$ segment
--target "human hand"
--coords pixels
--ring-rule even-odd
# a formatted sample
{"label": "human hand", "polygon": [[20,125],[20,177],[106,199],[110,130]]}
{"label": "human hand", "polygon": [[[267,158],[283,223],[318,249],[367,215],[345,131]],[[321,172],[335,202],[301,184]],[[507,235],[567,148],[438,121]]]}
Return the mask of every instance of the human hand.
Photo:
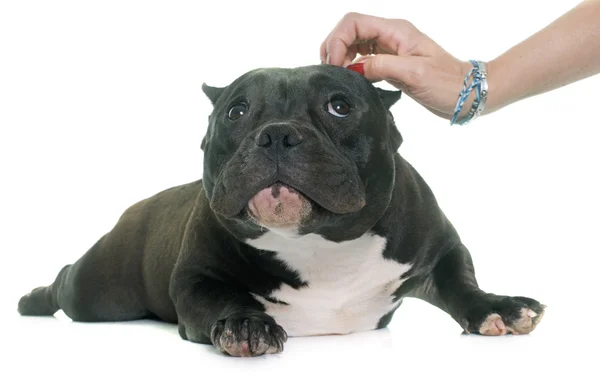
{"label": "human hand", "polygon": [[[373,82],[386,81],[411,97],[436,115],[448,119],[452,117],[465,76],[472,67],[470,62],[456,59],[408,21],[399,19],[389,19],[355,13],[349,13],[342,18],[322,44],[320,50],[321,62],[346,67],[352,63],[360,62],[364,63],[364,75]],[[474,97],[473,93],[464,105],[470,106]],[[467,114],[468,108],[462,110],[460,117]],[[357,59],[358,54],[362,55]]]}

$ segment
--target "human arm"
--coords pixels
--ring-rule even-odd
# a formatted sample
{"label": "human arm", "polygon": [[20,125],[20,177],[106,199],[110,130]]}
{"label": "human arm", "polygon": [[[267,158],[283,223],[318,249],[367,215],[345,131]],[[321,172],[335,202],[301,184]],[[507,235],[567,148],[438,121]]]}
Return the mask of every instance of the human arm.
{"label": "human arm", "polygon": [[[372,47],[376,55],[362,57],[358,60],[364,62],[365,76],[373,81],[384,80],[403,91],[438,116],[449,119],[453,114],[459,92],[466,74],[473,66],[467,61],[462,61],[452,56],[431,39],[406,20],[388,19],[352,13],[345,16],[332,31],[322,44],[320,53],[322,61],[339,66],[346,66],[354,60],[357,54],[366,55]],[[545,28],[487,63],[489,91],[484,114],[490,113],[517,101],[572,83],[600,72],[600,0],[586,0]],[[471,95],[461,116],[465,115],[475,96]]]}

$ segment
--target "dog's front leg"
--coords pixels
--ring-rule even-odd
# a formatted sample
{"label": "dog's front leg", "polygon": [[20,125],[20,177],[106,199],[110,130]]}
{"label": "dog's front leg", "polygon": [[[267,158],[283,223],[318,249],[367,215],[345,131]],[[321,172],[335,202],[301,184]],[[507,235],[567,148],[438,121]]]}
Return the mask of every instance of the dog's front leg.
{"label": "dog's front leg", "polygon": [[535,300],[530,298],[505,296],[487,293],[480,289],[476,281],[471,255],[463,244],[457,246],[441,258],[421,292],[420,297],[445,310],[468,332],[486,335],[503,335],[507,333],[524,334],[531,332],[537,325],[543,316],[545,307]]}
{"label": "dog's front leg", "polygon": [[234,356],[256,356],[264,354],[277,353],[283,351],[283,344],[287,338],[287,334],[275,321],[272,317],[264,313],[264,307],[246,291],[217,279],[193,272],[181,266],[175,268],[171,278],[170,291],[178,316],[179,332],[183,339],[206,344],[212,343],[221,352]]}

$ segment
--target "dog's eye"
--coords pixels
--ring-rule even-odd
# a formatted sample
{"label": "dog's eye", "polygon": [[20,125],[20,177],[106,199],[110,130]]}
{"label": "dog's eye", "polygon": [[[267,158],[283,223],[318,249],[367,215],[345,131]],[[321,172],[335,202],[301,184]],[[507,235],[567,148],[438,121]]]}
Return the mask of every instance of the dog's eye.
{"label": "dog's eye", "polygon": [[328,112],[333,115],[337,117],[345,117],[349,115],[351,110],[349,104],[344,101],[340,99],[333,99],[328,103],[327,108]]}
{"label": "dog's eye", "polygon": [[248,110],[248,106],[244,103],[238,103],[231,108],[228,113],[228,118],[231,120],[236,120],[242,117]]}

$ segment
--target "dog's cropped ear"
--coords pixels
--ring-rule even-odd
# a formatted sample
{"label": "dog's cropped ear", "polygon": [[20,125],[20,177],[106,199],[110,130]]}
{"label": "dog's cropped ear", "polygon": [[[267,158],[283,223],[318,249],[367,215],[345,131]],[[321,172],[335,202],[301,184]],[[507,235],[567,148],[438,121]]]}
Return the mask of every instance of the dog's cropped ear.
{"label": "dog's cropped ear", "polygon": [[403,92],[399,91],[393,91],[377,88],[380,98],[388,112],[387,113],[390,146],[393,152],[397,152],[403,141],[403,139],[395,124],[393,114],[389,110],[400,98]]}
{"label": "dog's cropped ear", "polygon": [[382,101],[387,110],[388,109],[389,109],[401,98],[402,92],[398,90],[399,91],[392,91],[379,88],[377,88],[377,90]]}
{"label": "dog's cropped ear", "polygon": [[219,97],[225,89],[223,86],[223,88],[210,86],[205,83],[202,84],[202,89],[205,94],[210,100],[213,105],[215,105]]}

